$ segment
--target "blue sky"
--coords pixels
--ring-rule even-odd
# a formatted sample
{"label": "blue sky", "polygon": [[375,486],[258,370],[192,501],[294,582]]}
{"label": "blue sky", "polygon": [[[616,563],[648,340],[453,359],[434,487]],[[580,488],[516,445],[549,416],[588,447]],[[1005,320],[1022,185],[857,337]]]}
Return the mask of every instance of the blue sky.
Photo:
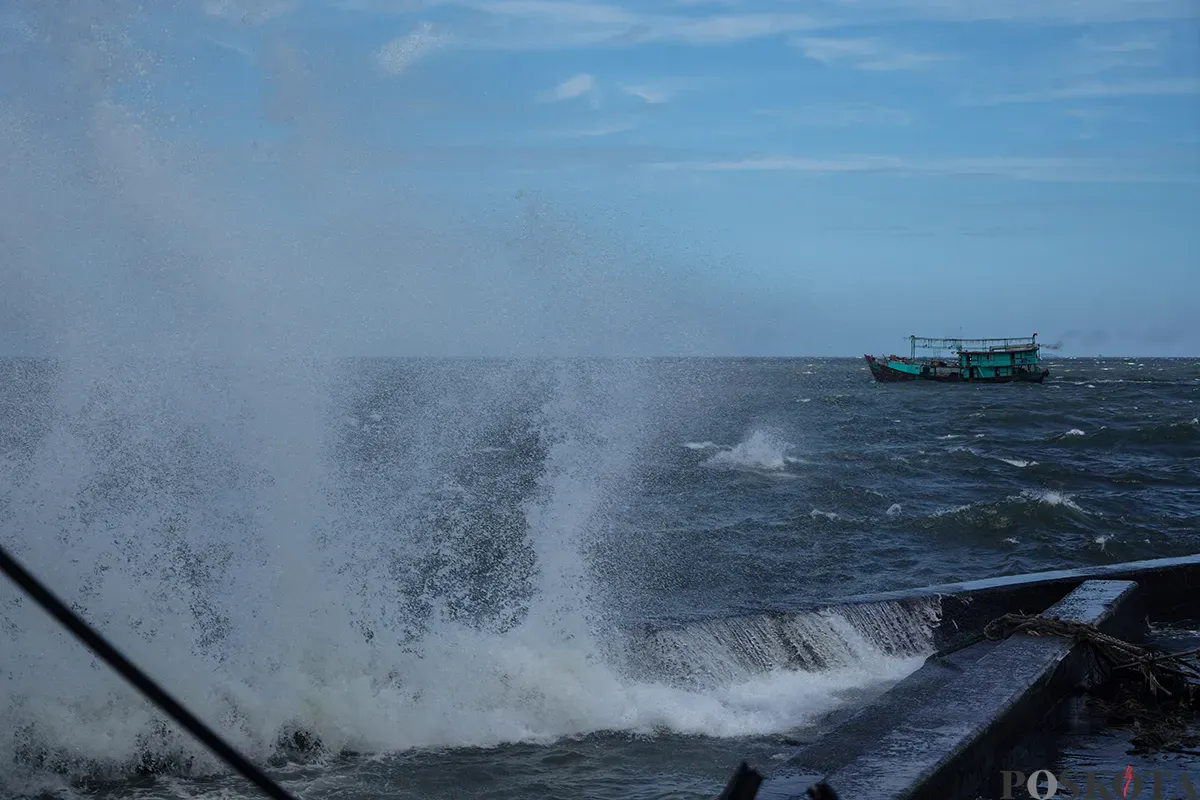
{"label": "blue sky", "polygon": [[[1200,351],[1200,328],[1192,312],[1200,281],[1200,6],[1191,0],[994,0],[674,0],[647,4],[560,0],[398,1],[209,0],[166,4],[83,3],[68,14],[22,0],[0,15],[0,58],[12,130],[36,131],[51,180],[45,203],[57,203],[75,179],[60,153],[119,172],[144,169],[96,152],[96,107],[117,107],[144,147],[158,147],[231,222],[186,212],[189,265],[173,267],[172,285],[195,293],[194,272],[216,275],[213,241],[242,240],[228,258],[260,250],[239,272],[244,303],[272,303],[277,335],[294,337],[297,324],[320,317],[330,348],[356,352],[591,352],[833,355],[895,350],[904,335],[1040,335],[1074,353],[1189,355]],[[9,321],[0,341],[10,351],[52,341],[70,302],[49,284],[67,283],[80,261],[50,262],[28,224],[9,232],[41,257],[7,278]],[[170,287],[153,296],[173,308],[222,305],[218,312],[185,318],[165,312],[92,313],[93,333],[116,335],[118,318],[154,317],[137,335],[217,323],[238,311],[211,294],[182,297]],[[119,297],[145,296],[145,270],[130,272],[130,261],[161,259],[160,250],[128,250],[88,255],[88,273]],[[98,195],[77,196],[80,248],[118,223],[94,213]],[[267,241],[291,244],[305,265],[288,273],[264,255]],[[104,186],[146,200],[148,187],[122,178]],[[157,177],[182,207],[197,202],[160,170]]]}

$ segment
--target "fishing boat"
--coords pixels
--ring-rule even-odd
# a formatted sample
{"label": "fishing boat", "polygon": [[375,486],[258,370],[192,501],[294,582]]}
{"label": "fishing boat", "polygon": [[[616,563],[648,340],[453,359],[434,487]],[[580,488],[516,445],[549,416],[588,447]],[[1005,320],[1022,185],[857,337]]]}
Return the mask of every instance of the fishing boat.
{"label": "fishing boat", "polygon": [[1050,372],[1041,365],[1036,333],[1032,337],[984,339],[933,338],[910,336],[910,354],[906,357],[894,355],[876,357],[871,355],[864,356],[875,380],[879,382],[916,381],[994,383],[1027,382],[1041,383]]}

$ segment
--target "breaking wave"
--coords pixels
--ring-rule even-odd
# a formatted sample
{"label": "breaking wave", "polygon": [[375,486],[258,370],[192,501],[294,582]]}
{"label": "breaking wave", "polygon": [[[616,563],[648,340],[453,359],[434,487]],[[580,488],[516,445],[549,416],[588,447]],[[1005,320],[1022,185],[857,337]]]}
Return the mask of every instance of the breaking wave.
{"label": "breaking wave", "polygon": [[1059,491],[1029,489],[999,501],[979,502],[946,509],[916,519],[911,522],[921,527],[951,530],[1003,530],[1028,526],[1053,526],[1062,529],[1087,529],[1088,512],[1071,497]]}
{"label": "breaking wave", "polygon": [[1024,468],[1039,465],[1037,461],[1014,458],[1009,458],[997,456],[992,457],[1017,468]]}
{"label": "breaking wave", "polygon": [[[231,368],[107,364],[100,369],[67,367],[58,374],[57,400],[47,410],[41,439],[7,469],[12,488],[4,497],[6,545],[183,701],[251,757],[264,760],[325,754],[544,742],[602,731],[738,736],[791,730],[843,702],[845,694],[899,678],[919,663],[937,609],[897,607],[715,621],[633,636],[608,618],[593,559],[620,559],[620,542],[605,544],[606,521],[636,469],[639,415],[627,405],[638,379],[612,368],[554,365],[474,371],[455,366],[359,376],[296,365]],[[69,780],[136,773],[207,774],[222,767],[7,585],[1,588],[0,707],[8,724],[0,739],[0,786],[10,793],[52,774]],[[779,443],[751,437],[744,448],[719,452],[739,464],[775,464]],[[480,451],[511,460],[503,470],[483,466]]]}
{"label": "breaking wave", "polygon": [[1091,432],[1075,429],[1055,438],[1065,443],[1087,446],[1093,445],[1106,447],[1139,446],[1190,447],[1200,443],[1200,417],[1173,422],[1163,422],[1131,427],[1102,426]]}
{"label": "breaking wave", "polygon": [[704,462],[707,467],[720,467],[732,469],[757,470],[778,472],[786,470],[790,465],[803,463],[803,459],[787,454],[795,447],[772,432],[755,429],[746,439],[731,447],[714,445],[710,442],[692,443],[684,445],[692,449],[716,449],[717,451]]}
{"label": "breaking wave", "polygon": [[947,454],[954,455],[966,454],[979,459],[998,461],[1020,469],[1039,465],[1039,462],[1035,460],[989,453],[976,448],[956,446],[946,450]]}

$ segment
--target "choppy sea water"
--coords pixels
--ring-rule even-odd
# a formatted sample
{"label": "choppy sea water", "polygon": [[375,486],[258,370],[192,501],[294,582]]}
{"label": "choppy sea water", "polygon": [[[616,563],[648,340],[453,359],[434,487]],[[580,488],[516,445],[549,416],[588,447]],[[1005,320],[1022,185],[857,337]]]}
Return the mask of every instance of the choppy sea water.
{"label": "choppy sea water", "polygon": [[[1063,359],[1043,386],[876,385],[861,361],[800,358],[547,362],[374,360],[336,364],[0,361],[0,537],[24,562],[189,705],[303,798],[712,797],[743,756],[765,769],[821,727],[822,714],[870,696],[921,664],[936,607],[845,617],[803,610],[844,595],[1030,571],[1200,552],[1200,361]],[[125,798],[255,797],[7,585],[0,585],[0,796]]]}

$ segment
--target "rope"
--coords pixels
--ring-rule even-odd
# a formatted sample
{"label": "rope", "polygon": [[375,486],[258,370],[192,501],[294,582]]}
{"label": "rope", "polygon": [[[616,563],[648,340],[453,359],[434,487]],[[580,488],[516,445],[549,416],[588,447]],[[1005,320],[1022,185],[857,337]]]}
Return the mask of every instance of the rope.
{"label": "rope", "polygon": [[1006,614],[985,626],[984,635],[991,640],[1019,633],[1036,636],[1059,636],[1087,645],[1108,668],[1107,677],[1089,691],[1113,726],[1134,728],[1131,754],[1165,752],[1196,754],[1190,748],[1200,743],[1193,726],[1200,704],[1200,649],[1175,652],[1165,652],[1133,644],[1104,633],[1091,624],[1036,615]]}
{"label": "rope", "polygon": [[295,800],[292,796],[223,740],[213,731],[162,689],[148,676],[128,660],[113,646],[63,603],[0,546],[0,569],[46,611],[142,693],[238,772],[275,800]]}
{"label": "rope", "polygon": [[1178,692],[1181,683],[1193,688],[1191,681],[1200,682],[1200,649],[1171,653],[1155,651],[1149,648],[1133,644],[1102,632],[1093,624],[1051,617],[1009,613],[994,620],[984,627],[984,636],[994,640],[1020,633],[1036,636],[1057,636],[1088,644],[1115,672],[1122,670],[1135,670],[1140,673],[1152,694],[1156,696],[1161,692],[1169,697],[1175,696],[1163,682],[1175,683]]}

